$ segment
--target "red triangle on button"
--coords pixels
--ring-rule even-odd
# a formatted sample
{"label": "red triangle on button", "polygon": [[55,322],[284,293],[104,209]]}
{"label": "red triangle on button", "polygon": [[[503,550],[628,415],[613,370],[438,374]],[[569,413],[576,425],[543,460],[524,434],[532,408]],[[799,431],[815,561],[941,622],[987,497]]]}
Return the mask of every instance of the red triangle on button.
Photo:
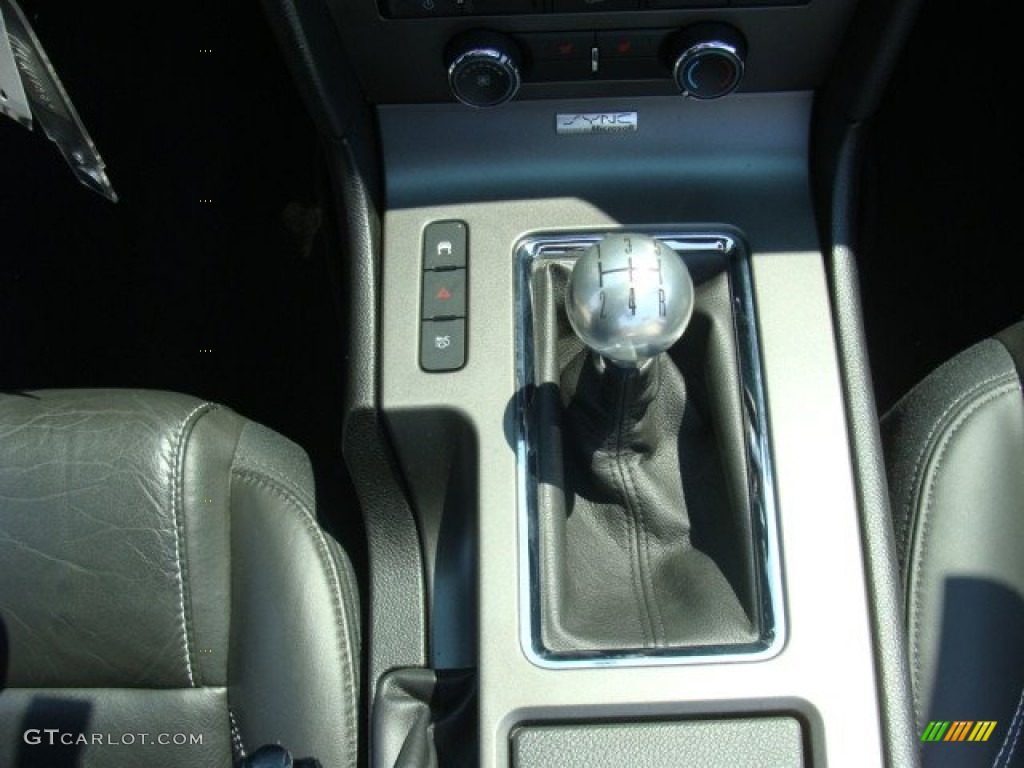
{"label": "red triangle on button", "polygon": [[436,298],[443,301],[449,300],[452,296],[452,294],[447,288],[442,286],[438,291],[436,295]]}

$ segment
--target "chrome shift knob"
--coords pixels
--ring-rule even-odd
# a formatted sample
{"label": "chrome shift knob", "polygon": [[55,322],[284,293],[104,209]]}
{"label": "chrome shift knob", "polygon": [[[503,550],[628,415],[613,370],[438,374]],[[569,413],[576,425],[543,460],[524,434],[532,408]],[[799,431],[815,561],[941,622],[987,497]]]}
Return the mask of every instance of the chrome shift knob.
{"label": "chrome shift knob", "polygon": [[589,247],[575,263],[566,292],[566,309],[571,326],[585,345],[610,362],[623,367],[639,367],[673,345],[682,335],[691,317],[694,303],[694,286],[686,265],[676,252],[651,237],[637,234],[614,234]]}

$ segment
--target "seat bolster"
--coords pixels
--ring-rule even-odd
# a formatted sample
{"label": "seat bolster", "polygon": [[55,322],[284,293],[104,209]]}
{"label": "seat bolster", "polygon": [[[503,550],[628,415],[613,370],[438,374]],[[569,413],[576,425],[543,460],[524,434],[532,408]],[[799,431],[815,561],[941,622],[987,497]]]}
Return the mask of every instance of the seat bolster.
{"label": "seat bolster", "polygon": [[316,757],[324,766],[354,766],[357,754],[359,669],[359,607],[354,573],[346,556],[317,524],[312,474],[304,453],[289,441],[251,422],[243,430],[232,469],[231,498],[232,583],[231,648],[229,663],[230,704],[244,746],[249,750],[266,743],[282,743],[296,757]]}
{"label": "seat bolster", "polygon": [[[988,744],[978,746],[971,759],[994,759],[1011,726],[1024,683],[1020,652],[1024,645],[1024,464],[1024,400],[1012,359],[1000,343],[990,340],[974,346],[933,373],[884,417],[882,426],[898,542],[905,583],[905,605],[916,712],[919,728],[931,720],[995,721],[999,724]],[[938,764],[926,754],[926,765]]]}
{"label": "seat bolster", "polygon": [[0,550],[4,582],[0,594],[0,621],[6,628],[9,657],[5,683],[12,687],[194,687],[195,650],[190,624],[186,517],[182,495],[182,471],[192,430],[218,406],[176,393],[127,390],[52,390],[0,395],[0,503],[2,511]]}
{"label": "seat bolster", "polygon": [[204,412],[195,422],[189,434],[179,480],[183,514],[181,519],[183,548],[182,565],[186,581],[183,596],[189,632],[189,645],[195,685],[227,686],[227,663],[229,644],[230,586],[230,482],[233,457],[246,420],[227,408],[215,407]]}
{"label": "seat bolster", "polygon": [[881,420],[881,428],[899,559],[905,571],[916,502],[920,492],[927,463],[951,422],[983,392],[990,387],[1008,383],[1016,380],[1013,362],[1003,346],[994,340],[987,340],[970,348],[937,369],[899,401]]}

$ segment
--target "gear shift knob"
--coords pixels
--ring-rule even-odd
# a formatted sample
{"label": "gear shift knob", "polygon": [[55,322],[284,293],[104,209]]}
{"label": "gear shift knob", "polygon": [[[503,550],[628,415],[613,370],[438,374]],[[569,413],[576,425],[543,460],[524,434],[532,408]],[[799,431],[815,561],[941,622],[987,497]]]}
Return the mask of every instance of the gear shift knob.
{"label": "gear shift knob", "polygon": [[587,347],[617,366],[638,368],[672,346],[682,335],[691,317],[694,303],[694,286],[686,265],[676,252],[649,236],[637,234],[613,234],[590,246],[575,263],[566,292],[566,309],[572,328]]}

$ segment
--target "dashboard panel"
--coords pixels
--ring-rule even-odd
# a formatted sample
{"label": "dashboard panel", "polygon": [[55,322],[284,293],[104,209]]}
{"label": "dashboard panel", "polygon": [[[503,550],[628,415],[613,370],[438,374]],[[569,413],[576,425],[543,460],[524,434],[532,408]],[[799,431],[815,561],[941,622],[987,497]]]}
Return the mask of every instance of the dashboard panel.
{"label": "dashboard panel", "polygon": [[[554,0],[548,6],[528,0],[499,8],[519,7],[519,12],[496,14],[488,3],[467,3],[460,10],[439,0],[393,0],[382,10],[374,0],[330,0],[329,7],[367,100],[374,104],[440,102],[454,100],[447,81],[451,41],[468,32],[483,30],[509,37],[523,54],[521,99],[669,95],[680,91],[673,79],[672,34],[696,24],[726,24],[739,32],[746,44],[745,69],[739,92],[809,90],[823,84],[856,4],[853,0],[813,0],[805,5],[739,4],[677,8],[652,0],[659,7],[625,8],[622,0],[603,0],[592,4]],[[432,4],[433,10],[410,18],[409,4]],[[558,50],[568,52],[560,60]]]}

